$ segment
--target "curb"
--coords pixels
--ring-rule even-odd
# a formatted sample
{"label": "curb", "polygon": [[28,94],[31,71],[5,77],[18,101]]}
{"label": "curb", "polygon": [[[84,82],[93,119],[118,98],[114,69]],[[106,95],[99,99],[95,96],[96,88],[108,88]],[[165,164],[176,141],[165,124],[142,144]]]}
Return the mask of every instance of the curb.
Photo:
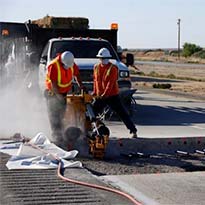
{"label": "curb", "polygon": [[160,154],[158,153],[167,154],[175,154],[178,150],[186,152],[190,152],[194,153],[197,150],[201,150],[205,149],[205,136],[192,136],[194,137],[190,137],[168,138],[157,138],[151,139],[145,138],[129,139],[125,138],[117,139],[110,139],[105,155],[109,157],[119,157],[122,153],[137,152],[141,152],[145,154]]}

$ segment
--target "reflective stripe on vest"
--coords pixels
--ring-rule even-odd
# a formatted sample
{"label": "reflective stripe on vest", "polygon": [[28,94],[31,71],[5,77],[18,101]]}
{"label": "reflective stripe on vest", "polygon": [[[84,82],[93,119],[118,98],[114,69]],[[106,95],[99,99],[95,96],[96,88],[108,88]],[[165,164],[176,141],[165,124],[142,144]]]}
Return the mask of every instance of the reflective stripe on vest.
{"label": "reflective stripe on vest", "polygon": [[[61,76],[60,63],[58,62],[59,61],[54,59],[51,63],[56,63],[57,67],[58,77],[57,75],[58,80],[57,81],[57,85],[62,88],[69,87],[71,85],[72,81],[72,78],[71,81],[65,84],[62,84],[61,81]],[[51,81],[49,77],[47,76],[46,80],[50,83],[51,83]],[[72,76],[74,71],[73,67],[72,66],[71,68]]]}
{"label": "reflective stripe on vest", "polygon": [[[98,63],[95,70],[95,74],[97,81],[99,81],[98,76],[99,78],[99,65]],[[110,75],[111,69],[113,66],[113,64],[111,64],[107,70],[105,75],[105,79],[106,78]],[[99,95],[99,92],[98,94],[99,90],[99,86],[97,82],[96,88],[97,90],[97,95]],[[102,78],[102,83],[101,81],[103,89],[105,88],[104,82]],[[104,79],[104,76],[103,77]]]}
{"label": "reflective stripe on vest", "polygon": [[[111,64],[106,73],[105,78],[109,76],[111,71],[111,69],[113,66],[113,64]],[[96,67],[95,73],[97,77],[99,74],[99,63]]]}

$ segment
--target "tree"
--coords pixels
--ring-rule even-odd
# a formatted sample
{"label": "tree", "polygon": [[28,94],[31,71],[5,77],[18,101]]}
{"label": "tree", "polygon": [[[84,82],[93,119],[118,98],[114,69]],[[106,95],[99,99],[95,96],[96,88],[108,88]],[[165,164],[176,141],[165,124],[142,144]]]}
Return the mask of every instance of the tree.
{"label": "tree", "polygon": [[203,49],[201,47],[194,44],[189,43],[185,43],[183,46],[183,49],[182,54],[184,57],[188,57],[197,52],[201,51]]}

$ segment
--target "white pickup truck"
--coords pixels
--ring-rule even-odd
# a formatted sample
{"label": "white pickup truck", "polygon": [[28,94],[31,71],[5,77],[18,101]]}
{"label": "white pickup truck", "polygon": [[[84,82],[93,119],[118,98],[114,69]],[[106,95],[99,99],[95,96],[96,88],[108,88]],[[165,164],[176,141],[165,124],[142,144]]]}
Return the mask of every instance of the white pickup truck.
{"label": "white pickup truck", "polygon": [[[109,41],[101,39],[91,38],[83,38],[79,37],[77,38],[54,38],[50,39],[44,48],[40,58],[39,71],[39,86],[43,91],[45,86],[44,80],[45,81],[46,70],[48,65],[51,61],[53,59],[57,56],[57,54],[61,53],[67,50],[71,51],[74,55],[75,59],[75,63],[79,66],[81,78],[83,83],[88,90],[92,90],[93,82],[93,67],[98,61],[96,56],[99,50],[104,47],[108,49],[112,55],[111,62],[117,66],[119,70],[119,77],[118,82],[120,91],[125,90],[130,90],[131,86],[131,82],[128,67],[126,66],[133,63],[133,59],[127,58],[127,65],[120,61],[119,56],[113,48]],[[76,91],[76,88],[73,89]]]}

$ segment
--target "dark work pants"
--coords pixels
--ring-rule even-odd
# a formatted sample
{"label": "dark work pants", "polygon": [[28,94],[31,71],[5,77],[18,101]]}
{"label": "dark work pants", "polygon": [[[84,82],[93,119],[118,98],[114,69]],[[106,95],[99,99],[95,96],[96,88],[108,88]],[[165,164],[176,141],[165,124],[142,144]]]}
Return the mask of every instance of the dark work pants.
{"label": "dark work pants", "polygon": [[101,99],[95,99],[97,100],[93,103],[93,107],[95,114],[102,112],[103,108],[107,105],[114,111],[115,111],[117,115],[118,115],[125,125],[130,131],[131,132],[136,132],[137,130],[134,124],[129,116],[127,111],[124,107],[119,96],[120,95],[117,95],[113,96]]}
{"label": "dark work pants", "polygon": [[65,97],[63,100],[58,99],[56,95],[50,96],[49,94],[48,96],[48,91],[45,91],[45,98],[46,96],[48,114],[49,119],[52,132],[52,136],[54,140],[58,140],[61,138],[62,138],[64,130],[63,121],[64,116],[66,109],[66,101]]}

